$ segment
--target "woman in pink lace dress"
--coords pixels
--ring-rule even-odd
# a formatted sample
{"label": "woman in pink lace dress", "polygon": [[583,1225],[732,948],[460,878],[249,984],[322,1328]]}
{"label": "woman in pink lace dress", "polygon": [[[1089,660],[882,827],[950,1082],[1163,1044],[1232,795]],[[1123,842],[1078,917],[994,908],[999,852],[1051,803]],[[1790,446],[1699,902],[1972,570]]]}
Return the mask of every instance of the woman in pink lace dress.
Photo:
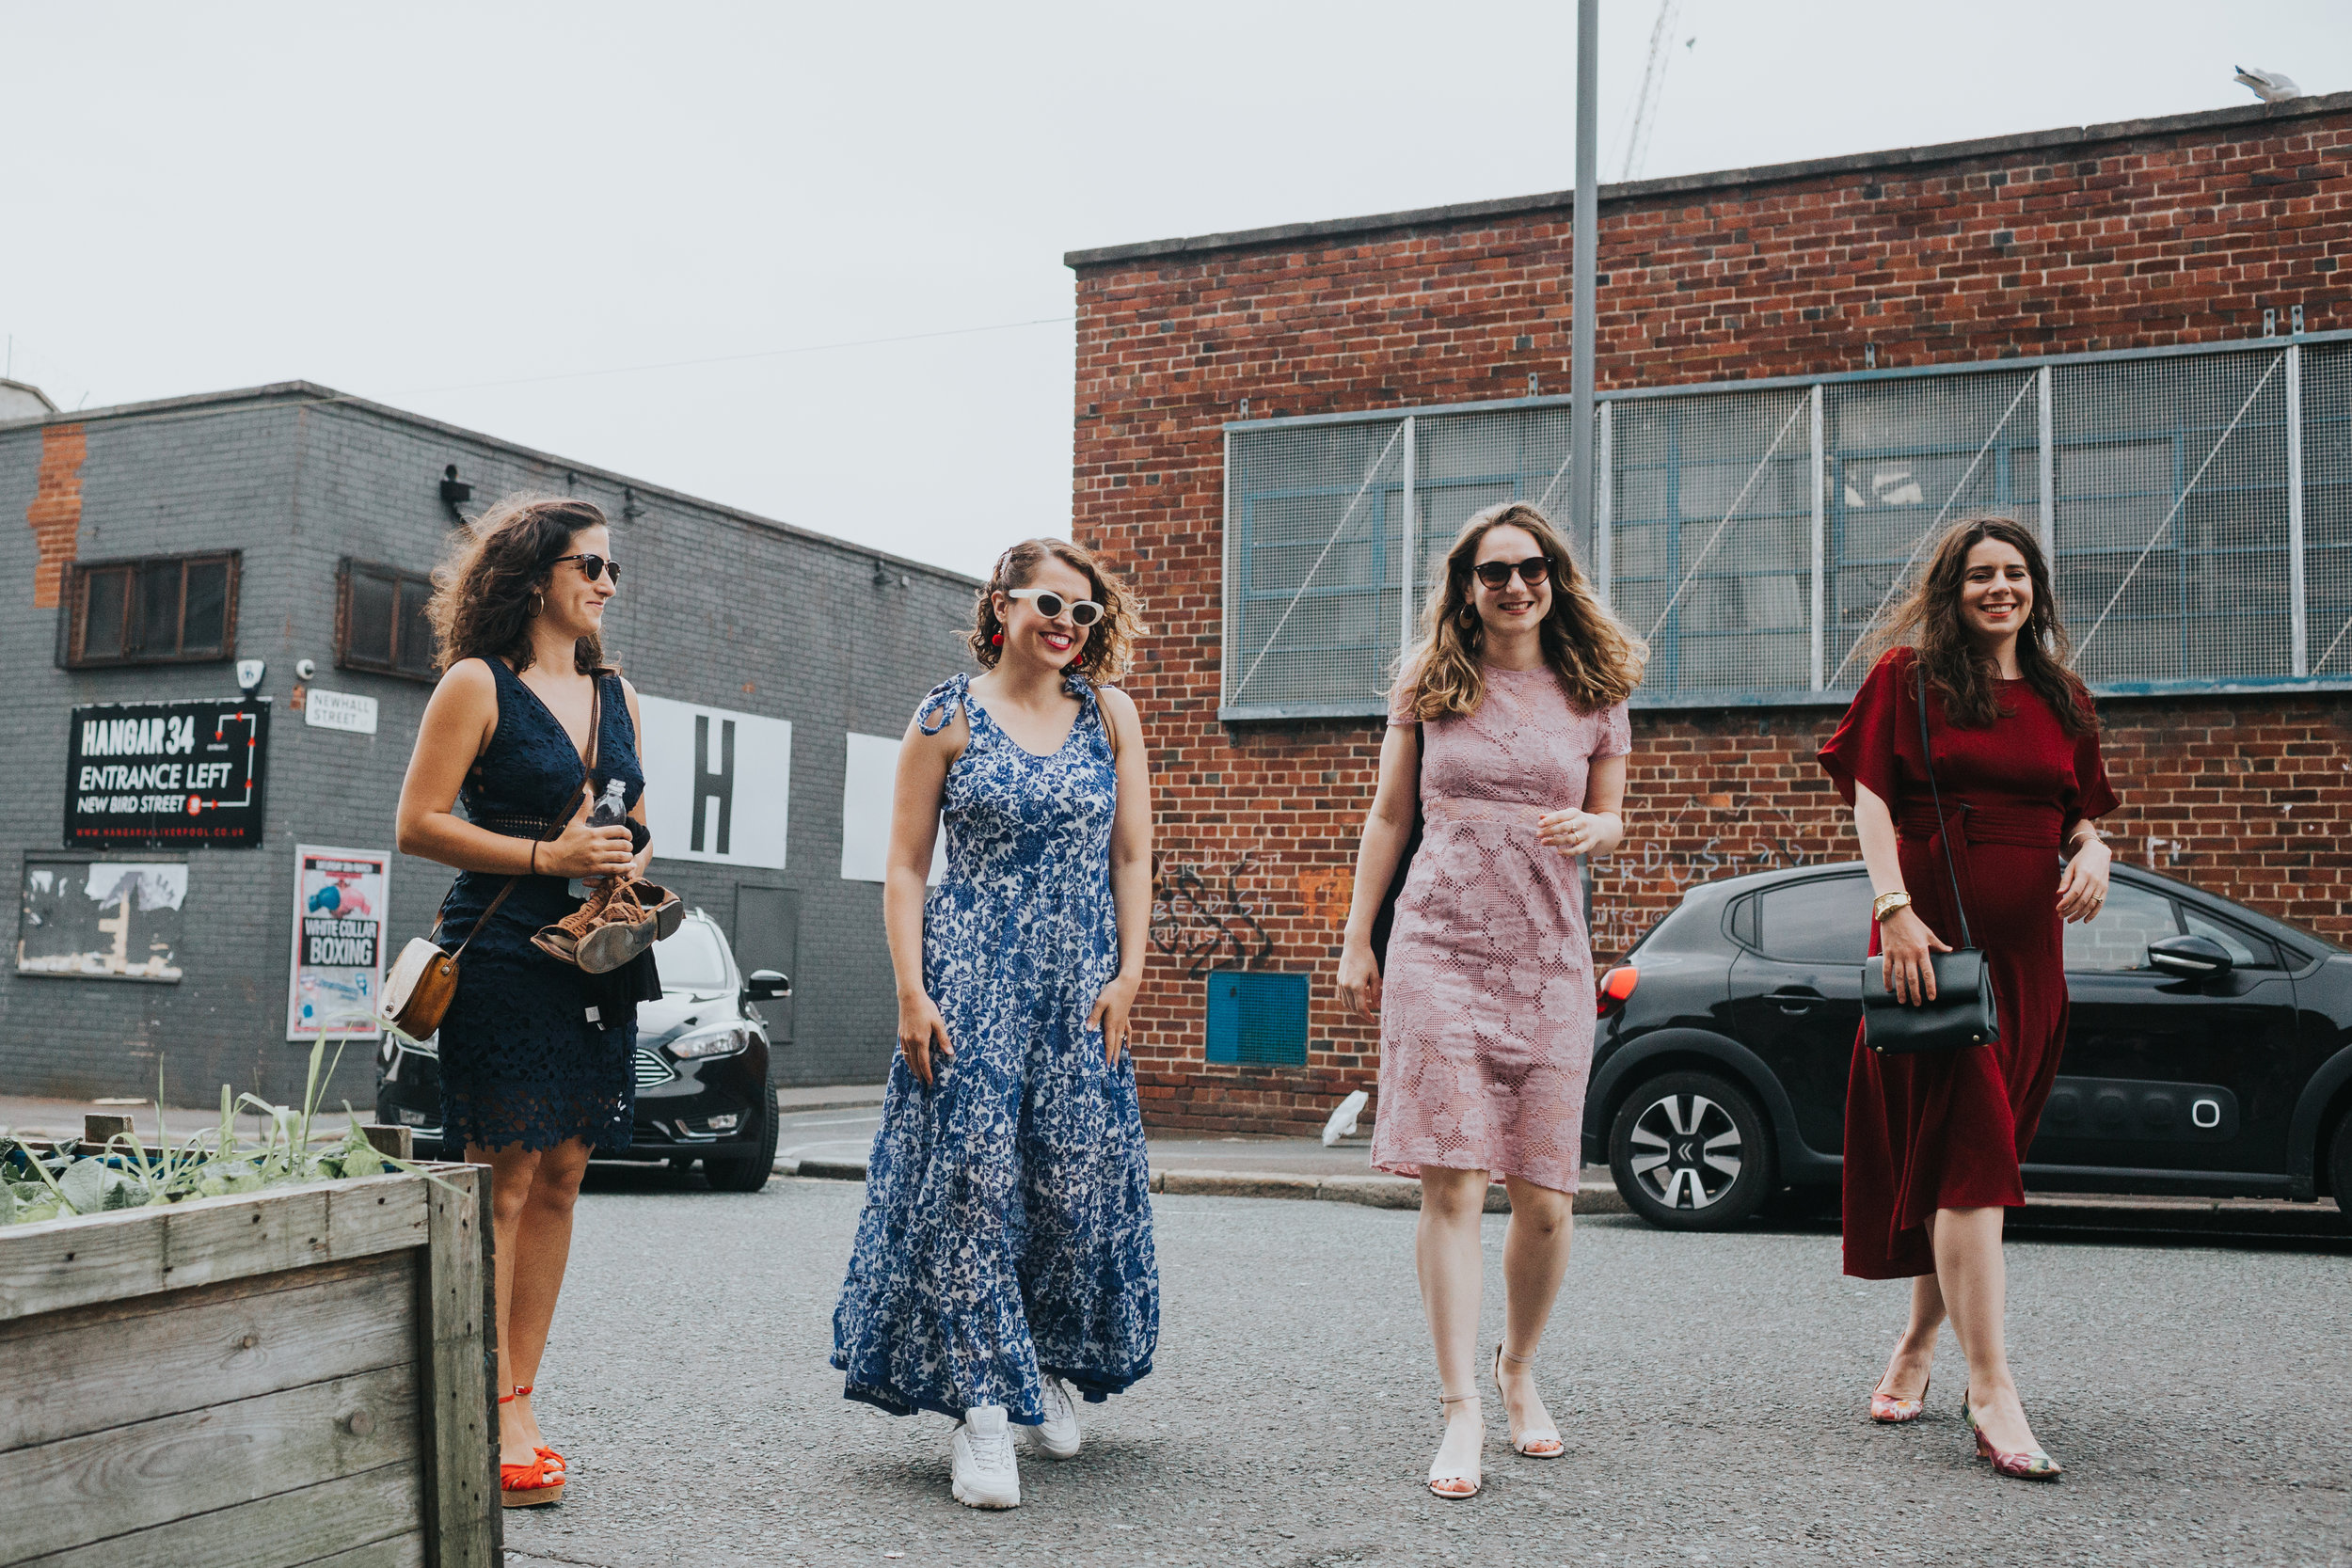
{"label": "woman in pink lace dress", "polygon": [[[1555,531],[1534,507],[1514,502],[1478,514],[1457,537],[1395,691],[1375,801],[1364,830],[1340,974],[1342,1002],[1383,1025],[1374,1164],[1422,1182],[1415,1257],[1441,1381],[1446,1433],[1429,1472],[1430,1490],[1451,1499],[1477,1494],[1484,1433],[1477,1347],[1484,1269],[1479,1225],[1490,1179],[1506,1182],[1513,1209],[1504,1246],[1505,1329],[1491,1366],[1515,1450],[1529,1457],[1558,1457],[1565,1448],[1534,1384],[1531,1368],[1566,1263],[1595,1018],[1593,969],[1577,857],[1616,848],[1629,736],[1625,707],[1647,652],[1600,604]],[[1398,900],[1384,977],[1372,945],[1376,913],[1409,840],[1417,798],[1425,833]]]}

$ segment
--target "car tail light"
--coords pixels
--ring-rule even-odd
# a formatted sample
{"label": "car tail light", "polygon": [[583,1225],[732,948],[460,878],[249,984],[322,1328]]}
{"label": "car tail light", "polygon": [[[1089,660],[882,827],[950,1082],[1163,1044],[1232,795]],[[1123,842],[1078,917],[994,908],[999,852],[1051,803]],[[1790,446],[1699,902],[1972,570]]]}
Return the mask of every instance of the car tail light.
{"label": "car tail light", "polygon": [[1613,1006],[1622,1005],[1635,992],[1639,976],[1637,968],[1632,963],[1624,963],[1613,967],[1603,975],[1597,990],[1597,1014],[1605,1016]]}

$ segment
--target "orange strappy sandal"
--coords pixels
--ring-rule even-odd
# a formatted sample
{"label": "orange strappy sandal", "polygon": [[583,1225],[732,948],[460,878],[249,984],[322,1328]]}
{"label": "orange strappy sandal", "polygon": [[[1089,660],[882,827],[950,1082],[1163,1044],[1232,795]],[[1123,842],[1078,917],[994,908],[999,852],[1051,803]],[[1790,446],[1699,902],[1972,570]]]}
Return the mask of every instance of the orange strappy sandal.
{"label": "orange strappy sandal", "polygon": [[[535,1455],[547,1462],[550,1471],[560,1480],[565,1473],[566,1465],[564,1456],[549,1447],[542,1445],[534,1449]],[[513,1392],[516,1397],[529,1397],[533,1391],[532,1386],[517,1386]]]}
{"label": "orange strappy sandal", "polygon": [[[530,1465],[500,1465],[501,1503],[507,1508],[538,1506],[560,1501],[564,1488],[561,1469],[551,1472],[547,1458],[535,1455]],[[499,1404],[510,1403],[516,1396],[511,1394],[498,1398]]]}

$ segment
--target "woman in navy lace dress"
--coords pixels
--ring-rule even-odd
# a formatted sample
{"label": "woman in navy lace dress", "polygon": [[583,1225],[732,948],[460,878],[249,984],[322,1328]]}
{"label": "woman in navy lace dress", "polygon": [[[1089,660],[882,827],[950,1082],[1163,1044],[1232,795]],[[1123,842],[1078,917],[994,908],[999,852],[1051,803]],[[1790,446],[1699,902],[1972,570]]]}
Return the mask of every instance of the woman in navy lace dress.
{"label": "woman in navy lace dress", "polygon": [[[632,1133],[635,1003],[660,995],[649,952],[612,973],[593,976],[533,947],[532,934],[579,909],[569,879],[642,875],[648,858],[635,690],[602,662],[600,620],[618,578],[603,515],[584,500],[522,497],[501,501],[462,536],[430,607],[445,673],[425,711],[399,804],[398,847],[460,870],[445,900],[437,941],[448,949],[464,941],[458,988],[438,1034],[445,1148],[491,1167],[502,1499],[511,1505],[557,1500],[564,1485],[561,1456],[546,1447],[529,1402],[566,1265],[575,1197],[592,1148],[625,1149]],[[587,803],[618,780],[636,826],[589,827]],[[596,725],[594,779],[583,792],[592,715]],[[482,917],[512,879],[515,887],[485,925]]]}
{"label": "woman in navy lace dress", "polygon": [[[1022,1427],[1055,1459],[1079,1451],[1076,1396],[1096,1403],[1149,1372],[1158,1333],[1158,1297],[1145,1148],[1125,1027],[1143,969],[1150,903],[1150,788],[1145,748],[1133,701],[1110,687],[1139,627],[1133,600],[1085,549],[1041,539],[1008,550],[979,597],[972,644],[985,674],[951,677],[927,696],[906,736],[898,768],[885,893],[887,934],[898,985],[898,1048],[868,1169],[866,1202],[835,1319],[833,1366],[847,1372],[845,1394],[896,1414],[934,1410],[959,1421],[951,1441],[952,1495],[972,1507],[1010,1508],[1020,1501],[1011,1427]],[[924,888],[941,820],[948,830],[946,876],[927,900]]]}

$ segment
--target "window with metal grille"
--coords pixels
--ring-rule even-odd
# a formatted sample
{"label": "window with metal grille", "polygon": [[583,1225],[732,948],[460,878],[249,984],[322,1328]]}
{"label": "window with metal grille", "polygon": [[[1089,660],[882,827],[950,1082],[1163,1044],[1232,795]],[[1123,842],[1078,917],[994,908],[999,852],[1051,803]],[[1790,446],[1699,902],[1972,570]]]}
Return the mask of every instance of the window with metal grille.
{"label": "window with metal grille", "polygon": [[[1948,523],[1986,513],[2015,518],[2042,539],[2077,670],[2097,693],[2352,683],[2352,332],[2316,335],[1697,387],[1605,390],[1596,404],[1596,526],[1570,546],[1603,597],[1653,654],[1636,706],[1843,703],[1867,672],[1890,608],[1915,580]],[[1537,397],[1486,404],[1237,422],[1227,428],[1225,626],[1220,717],[1231,721],[1377,715],[1461,524],[1486,505],[1532,500],[1569,534],[1567,400]]]}
{"label": "window with metal grille", "polygon": [[69,571],[63,600],[68,610],[61,626],[61,664],[68,668],[223,660],[233,657],[239,552],[228,552],[75,563]]}
{"label": "window with metal grille", "polygon": [[346,558],[341,563],[338,576],[337,667],[429,680],[434,679],[435,637],[424,610],[434,589],[430,578]]}

